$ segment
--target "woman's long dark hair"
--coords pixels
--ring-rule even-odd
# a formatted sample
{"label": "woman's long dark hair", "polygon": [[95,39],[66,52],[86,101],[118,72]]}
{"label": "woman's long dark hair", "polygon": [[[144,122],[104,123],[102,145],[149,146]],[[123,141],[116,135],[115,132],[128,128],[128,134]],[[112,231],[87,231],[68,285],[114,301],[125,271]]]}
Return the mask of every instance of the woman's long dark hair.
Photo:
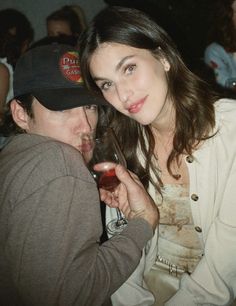
{"label": "woman's long dark hair", "polygon": [[[170,64],[171,69],[167,72],[168,94],[173,101],[176,112],[175,134],[173,141],[173,149],[168,158],[167,165],[170,174],[174,176],[171,170],[171,163],[183,153],[191,155],[194,149],[199,142],[210,137],[215,124],[214,103],[216,96],[210,91],[209,86],[190,71],[183,62],[175,45],[165,31],[161,28],[147,15],[135,9],[119,7],[108,7],[99,13],[90,24],[82,36],[80,42],[80,58],[82,74],[87,87],[98,94],[101,94],[90,73],[90,61],[93,54],[102,43],[113,42],[131,46],[137,48],[149,50],[157,60],[164,57]],[[149,172],[153,171],[159,183],[158,170],[153,162],[155,142],[150,126],[144,126],[110,108],[107,110],[106,119],[109,125],[113,127],[126,157],[129,169],[135,172],[141,178],[143,183],[147,187],[150,181],[155,185]],[[139,145],[144,158],[144,163],[141,164],[137,155],[137,149]]]}

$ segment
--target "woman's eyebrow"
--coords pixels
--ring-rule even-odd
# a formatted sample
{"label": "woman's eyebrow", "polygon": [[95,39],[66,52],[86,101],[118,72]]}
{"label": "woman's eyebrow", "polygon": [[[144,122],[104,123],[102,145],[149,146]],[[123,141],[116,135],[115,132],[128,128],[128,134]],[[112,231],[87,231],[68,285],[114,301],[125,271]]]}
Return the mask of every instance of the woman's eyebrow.
{"label": "woman's eyebrow", "polygon": [[116,66],[115,70],[117,71],[121,68],[125,61],[135,56],[133,55],[128,55],[130,56],[126,56],[123,58],[121,60]]}
{"label": "woman's eyebrow", "polygon": [[[134,55],[128,55],[121,59],[115,67],[115,71],[118,71],[127,60],[134,57]],[[94,76],[93,79],[95,81],[101,81],[106,80],[106,78],[100,77],[98,77]]]}

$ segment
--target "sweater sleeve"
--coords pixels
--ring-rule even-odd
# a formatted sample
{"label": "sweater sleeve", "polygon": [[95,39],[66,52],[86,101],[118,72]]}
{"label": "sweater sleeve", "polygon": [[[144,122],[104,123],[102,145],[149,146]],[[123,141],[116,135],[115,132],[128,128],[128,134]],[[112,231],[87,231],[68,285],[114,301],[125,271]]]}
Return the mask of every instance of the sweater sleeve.
{"label": "sweater sleeve", "polygon": [[9,220],[9,232],[7,241],[6,256],[9,260],[12,268],[14,281],[25,305],[49,305],[87,305],[102,305],[110,296],[129,276],[135,268],[140,258],[142,250],[145,244],[152,236],[152,230],[146,221],[139,219],[131,221],[122,234],[113,238],[100,246],[99,239],[102,229],[98,194],[94,183],[88,182],[72,176],[62,176],[47,183],[15,205]]}
{"label": "sweater sleeve", "polygon": [[[151,267],[155,263],[157,244],[157,230],[156,230],[151,240],[150,239],[142,252],[142,256],[136,269],[126,281],[122,285],[119,289],[115,291],[111,298],[113,306],[132,306],[137,305],[148,306],[153,305],[154,301],[154,297],[150,291],[147,288],[146,284],[144,280],[144,275]],[[106,210],[106,224],[116,217],[116,212],[115,208],[111,208],[107,207]]]}

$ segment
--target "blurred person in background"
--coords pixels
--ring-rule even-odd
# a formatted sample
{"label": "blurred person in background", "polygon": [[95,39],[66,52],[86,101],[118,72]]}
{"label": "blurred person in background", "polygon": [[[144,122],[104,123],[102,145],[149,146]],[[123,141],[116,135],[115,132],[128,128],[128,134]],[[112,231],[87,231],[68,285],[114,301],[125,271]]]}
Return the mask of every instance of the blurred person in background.
{"label": "blurred person in background", "polygon": [[79,19],[81,25],[81,29],[84,30],[87,26],[87,22],[85,14],[83,9],[77,4],[73,4],[69,6],[77,15]]}
{"label": "blurred person in background", "polygon": [[78,40],[74,38],[76,37],[65,35],[62,35],[58,36],[46,36],[38,40],[31,44],[30,49],[40,46],[44,45],[57,44],[64,44],[69,45],[75,47],[79,46],[78,45]]}
{"label": "blurred person in background", "polygon": [[76,39],[80,36],[81,32],[85,29],[86,25],[85,17],[83,11],[80,6],[76,5],[72,6],[67,5],[65,6],[64,6],[58,10],[50,14],[46,19],[47,32],[48,36],[58,36],[63,35],[72,36],[76,38]]}
{"label": "blurred person in background", "polygon": [[15,67],[16,62],[21,55],[26,51],[33,39],[34,33],[31,25],[29,21],[25,15],[19,11],[15,9],[8,8],[0,11],[0,113],[2,114],[5,104],[8,101],[13,97],[13,71]]}
{"label": "blurred person in background", "polygon": [[[16,62],[19,58],[27,49],[32,41],[34,36],[34,32],[30,23],[26,16],[22,13],[16,9],[8,8],[0,11],[0,123],[3,119],[3,114],[6,107],[6,103],[12,99],[13,95],[13,73],[15,66]],[[3,136],[0,131],[0,150],[6,141],[8,139]]]}
{"label": "blurred person in background", "polygon": [[205,62],[214,72],[216,82],[222,87],[231,89],[236,90],[236,0],[216,0],[212,6],[211,18],[212,18],[210,25],[211,25],[208,32],[208,45],[205,50],[204,59]]}

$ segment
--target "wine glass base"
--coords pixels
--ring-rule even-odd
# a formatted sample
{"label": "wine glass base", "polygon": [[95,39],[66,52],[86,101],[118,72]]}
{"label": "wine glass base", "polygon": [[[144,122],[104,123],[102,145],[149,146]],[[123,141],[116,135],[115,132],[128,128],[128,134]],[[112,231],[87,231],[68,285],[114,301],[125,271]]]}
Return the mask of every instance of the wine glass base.
{"label": "wine glass base", "polygon": [[113,235],[117,235],[121,233],[127,225],[127,220],[123,219],[120,220],[114,219],[112,220],[108,223],[106,228],[108,233],[109,234],[113,236]]}

